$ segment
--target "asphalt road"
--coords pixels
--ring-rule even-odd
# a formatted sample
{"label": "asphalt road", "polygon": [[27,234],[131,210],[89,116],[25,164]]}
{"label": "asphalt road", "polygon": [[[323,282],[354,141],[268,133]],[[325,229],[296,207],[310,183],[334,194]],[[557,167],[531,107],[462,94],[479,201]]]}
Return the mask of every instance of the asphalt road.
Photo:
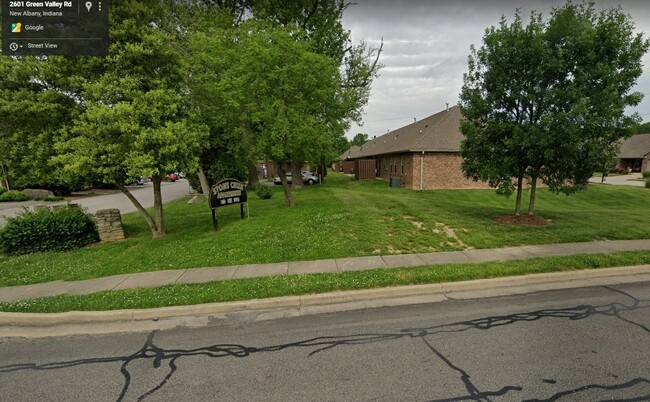
{"label": "asphalt road", "polygon": [[[118,191],[112,194],[91,196],[84,198],[75,199],[74,203],[78,204],[88,209],[89,213],[94,213],[99,210],[110,208],[118,208],[122,214],[135,211],[136,209],[132,202],[123,194]],[[179,199],[189,194],[190,188],[187,180],[181,180],[174,182],[162,182],[161,189],[163,203]],[[0,226],[4,225],[6,217],[14,216],[26,206],[31,207],[39,205],[56,205],[65,203],[55,203],[35,202],[31,201],[24,203],[0,203]],[[129,189],[138,201],[146,208],[153,206],[153,191],[151,183],[147,183],[142,186],[130,186]]]}
{"label": "asphalt road", "polygon": [[578,289],[498,298],[377,309],[248,323],[246,317],[213,322],[212,326],[193,330],[181,328],[160,332],[36,339],[0,339],[0,401],[60,400],[78,401],[152,400],[279,401],[440,400],[543,401],[650,400],[650,283]]}

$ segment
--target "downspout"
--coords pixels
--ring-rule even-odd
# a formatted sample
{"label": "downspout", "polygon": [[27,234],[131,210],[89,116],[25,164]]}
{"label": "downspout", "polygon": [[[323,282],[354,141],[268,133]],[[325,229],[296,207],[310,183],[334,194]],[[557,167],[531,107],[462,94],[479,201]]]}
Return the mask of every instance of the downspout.
{"label": "downspout", "polygon": [[420,191],[424,190],[423,189],[423,163],[424,151],[422,151],[420,161]]}

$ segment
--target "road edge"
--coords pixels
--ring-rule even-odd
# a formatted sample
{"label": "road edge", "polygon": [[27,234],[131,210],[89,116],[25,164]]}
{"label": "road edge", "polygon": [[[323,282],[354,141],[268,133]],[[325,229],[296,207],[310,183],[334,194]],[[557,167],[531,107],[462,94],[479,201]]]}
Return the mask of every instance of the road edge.
{"label": "road edge", "polygon": [[214,325],[223,320],[234,319],[247,322],[374,308],[430,303],[452,300],[461,300],[518,295],[546,291],[641,282],[650,282],[650,265],[580,270],[486,279],[350,291],[345,291],[230,302],[146,309],[52,313],[14,313],[0,312],[0,337],[13,337],[36,338],[58,336],[99,334],[161,330],[183,327],[198,327]]}

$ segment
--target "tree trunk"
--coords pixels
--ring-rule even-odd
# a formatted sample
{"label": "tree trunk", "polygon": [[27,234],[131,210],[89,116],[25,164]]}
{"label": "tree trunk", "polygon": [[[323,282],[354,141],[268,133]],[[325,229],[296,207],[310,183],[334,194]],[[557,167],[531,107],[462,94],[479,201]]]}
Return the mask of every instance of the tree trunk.
{"label": "tree trunk", "polygon": [[149,226],[152,232],[152,238],[158,237],[157,233],[159,232],[156,223],[146,210],[134,196],[122,185],[116,184],[118,188],[133,204],[143,217]]}
{"label": "tree trunk", "polygon": [[327,165],[323,163],[324,164],[319,165],[319,166],[317,170],[317,174],[319,178],[321,183],[324,183],[325,179],[327,175]]}
{"label": "tree trunk", "polygon": [[295,189],[299,189],[304,188],[304,185],[303,185],[301,172],[302,164],[297,162],[291,162],[292,182],[292,188]]}
{"label": "tree trunk", "polygon": [[519,176],[517,182],[517,192],[516,199],[515,216],[519,216],[521,212],[522,191],[523,183],[523,176]]}
{"label": "tree trunk", "polygon": [[531,183],[531,190],[529,206],[528,211],[528,215],[534,215],[535,202],[536,198],[536,193],[537,177],[533,176],[534,177],[531,177],[532,182]]}
{"label": "tree trunk", "polygon": [[253,165],[249,167],[249,176],[247,188],[249,190],[254,190],[256,186],[259,182],[259,179],[257,171],[257,165]]}
{"label": "tree trunk", "polygon": [[284,192],[285,198],[285,202],[288,207],[293,207],[294,203],[291,190],[287,181],[286,176],[286,171],[283,163],[277,163],[277,168]]}
{"label": "tree trunk", "polygon": [[1,166],[2,166],[3,180],[3,186],[7,191],[11,190],[10,185],[9,178],[3,165],[0,165]]}
{"label": "tree trunk", "polygon": [[202,193],[206,200],[209,199],[210,193],[210,187],[209,182],[207,176],[203,170],[199,169],[197,173],[199,179],[201,190]]}
{"label": "tree trunk", "polygon": [[161,186],[162,176],[153,175],[152,179],[154,195],[154,216],[157,228],[157,230],[153,236],[154,238],[163,236],[165,233],[164,221],[163,210],[163,205],[161,191]]}

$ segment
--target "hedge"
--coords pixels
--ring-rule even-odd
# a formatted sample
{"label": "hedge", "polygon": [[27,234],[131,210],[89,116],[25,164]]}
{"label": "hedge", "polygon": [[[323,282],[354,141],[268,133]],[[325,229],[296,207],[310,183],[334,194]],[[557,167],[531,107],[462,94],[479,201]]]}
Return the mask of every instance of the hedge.
{"label": "hedge", "polygon": [[34,212],[26,209],[15,217],[8,218],[5,226],[0,229],[0,250],[6,255],[17,255],[51,251],[65,251],[79,248],[99,241],[99,234],[92,216],[77,206],[70,204],[52,209],[45,207],[39,207]]}

